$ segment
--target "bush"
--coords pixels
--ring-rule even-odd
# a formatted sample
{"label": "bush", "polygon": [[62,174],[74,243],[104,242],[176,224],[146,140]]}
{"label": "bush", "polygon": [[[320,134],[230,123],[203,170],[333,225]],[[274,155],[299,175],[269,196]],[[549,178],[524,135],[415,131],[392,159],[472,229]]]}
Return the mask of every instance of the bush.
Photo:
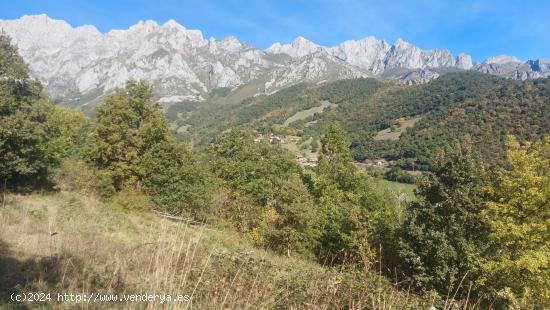
{"label": "bush", "polygon": [[294,253],[305,254],[312,254],[318,240],[320,234],[317,221],[317,211],[312,198],[303,182],[297,176],[285,183],[277,194],[271,207],[265,210],[262,219],[260,234],[268,247],[289,256]]}
{"label": "bush", "polygon": [[[112,196],[112,205],[116,207],[131,211],[137,210],[141,211],[146,210],[150,210],[153,205],[149,196],[146,194],[135,189],[131,187],[129,188],[123,188],[120,192],[116,193],[116,196]],[[110,190],[105,192],[103,196],[108,197],[110,193],[115,194],[114,187],[112,187],[112,191]]]}
{"label": "bush", "polygon": [[67,159],[61,162],[61,166],[54,171],[53,180],[55,184],[55,188],[62,191],[78,192],[84,194],[99,194],[98,182],[99,172],[95,169],[82,161],[73,159]]}
{"label": "bush", "polygon": [[143,180],[145,188],[158,208],[166,212],[173,214],[189,214],[196,217],[205,215],[212,199],[212,194],[215,187],[215,180],[186,147],[173,143],[159,143],[151,148],[145,155],[142,163],[144,175]]}
{"label": "bush", "polygon": [[398,167],[393,167],[385,173],[384,178],[388,180],[396,182],[414,184],[415,182],[415,177]]}
{"label": "bush", "polygon": [[368,167],[368,166],[364,168],[365,173],[369,176],[374,178],[381,179],[385,177],[385,173],[383,168],[375,167]]}
{"label": "bush", "polygon": [[55,163],[61,162],[64,158],[77,157],[82,149],[83,146],[90,127],[90,120],[83,112],[69,108],[55,107],[48,117],[48,123],[52,130],[51,139],[46,146],[48,152]]}
{"label": "bush", "polygon": [[112,197],[116,194],[116,190],[114,186],[113,181],[109,174],[105,172],[103,172],[99,175],[98,192],[98,193],[100,197],[103,202],[107,202],[111,201]]}
{"label": "bush", "polygon": [[102,202],[110,202],[116,193],[116,191],[111,177],[108,172],[99,170],[87,164],[81,160],[71,159],[65,159],[59,168],[55,170],[53,177],[56,189],[62,191],[73,192],[77,192],[82,194],[98,196]]}

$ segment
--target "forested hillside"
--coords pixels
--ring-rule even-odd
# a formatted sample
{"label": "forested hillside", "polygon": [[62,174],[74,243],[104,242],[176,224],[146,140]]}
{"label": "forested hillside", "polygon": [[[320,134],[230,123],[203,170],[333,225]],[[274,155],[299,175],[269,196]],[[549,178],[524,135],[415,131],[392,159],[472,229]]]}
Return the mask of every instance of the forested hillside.
{"label": "forested hillside", "polygon": [[[449,147],[458,142],[472,143],[486,161],[492,162],[504,159],[504,143],[506,135],[513,134],[521,140],[535,140],[550,132],[550,79],[542,79],[521,82],[473,73],[453,73],[444,76],[428,84],[395,92],[377,99],[370,105],[359,104],[346,106],[341,109],[341,115],[337,115],[348,131],[352,133],[354,153],[357,159],[384,157],[393,160],[403,167],[412,168],[413,164],[421,168],[426,168],[428,159],[438,148]],[[373,129],[380,130],[387,128],[400,117],[420,117],[413,127],[406,130],[397,141],[377,141],[373,139]]]}
{"label": "forested hillside", "polygon": [[[286,89],[266,97],[249,98],[238,103],[211,107],[205,106],[189,112],[187,118],[179,121],[191,125],[185,137],[201,137],[202,143],[207,143],[209,136],[235,126],[243,126],[262,131],[271,131],[300,135],[304,141],[309,137],[319,138],[326,125],[335,121],[340,122],[350,136],[354,158],[360,162],[366,159],[385,158],[406,169],[428,169],[429,158],[439,149],[451,146],[458,142],[472,143],[490,164],[504,159],[504,142],[506,135],[512,134],[522,141],[537,139],[550,132],[550,79],[539,79],[524,81],[516,81],[483,74],[466,72],[447,74],[425,85],[407,87],[371,79],[344,80],[326,84],[316,85],[303,84]],[[281,124],[296,112],[320,105],[323,100],[339,106],[289,124],[287,128],[281,128]],[[377,133],[386,129],[399,129],[399,122],[414,119],[414,125],[409,128],[404,127],[398,139],[375,139]]]}
{"label": "forested hillside", "polygon": [[387,87],[387,84],[374,79],[354,79],[356,80],[340,81],[320,86],[301,84],[284,89],[269,96],[250,97],[243,100],[235,101],[232,97],[239,96],[240,90],[235,91],[223,100],[218,99],[212,102],[198,103],[187,103],[175,104],[166,110],[167,117],[172,120],[180,126],[189,126],[188,134],[181,135],[188,139],[193,138],[198,139],[203,143],[209,143],[215,135],[227,129],[241,126],[263,131],[277,130],[275,125],[279,125],[297,112],[321,105],[321,101],[325,100],[336,104],[341,102],[366,100],[378,90]]}

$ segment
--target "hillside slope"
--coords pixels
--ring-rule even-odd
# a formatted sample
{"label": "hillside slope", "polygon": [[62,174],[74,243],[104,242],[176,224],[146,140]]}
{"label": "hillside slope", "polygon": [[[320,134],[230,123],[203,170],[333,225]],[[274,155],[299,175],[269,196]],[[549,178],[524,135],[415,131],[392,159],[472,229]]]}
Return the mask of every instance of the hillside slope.
{"label": "hillside slope", "polygon": [[208,143],[216,135],[226,130],[240,126],[249,127],[263,132],[283,128],[289,128],[283,124],[298,112],[305,112],[313,108],[325,106],[321,113],[317,113],[288,124],[290,128],[295,128],[297,132],[304,124],[329,112],[334,110],[335,105],[346,102],[366,100],[371,96],[384,89],[393,86],[393,84],[370,78],[362,78],[358,79],[346,80],[323,84],[309,84],[303,83],[289,87],[268,96],[257,96],[235,101],[232,95],[214,102],[200,105],[184,104],[176,104],[167,110],[167,117],[175,122],[180,126],[189,126],[188,134],[181,135],[186,139],[198,141],[198,143]]}
{"label": "hillside slope", "polygon": [[[465,72],[448,74],[428,84],[406,89],[376,98],[369,104],[351,104],[338,110],[335,118],[340,120],[353,136],[353,147],[357,159],[384,157],[391,160],[397,160],[402,167],[411,168],[413,164],[421,168],[428,164],[428,160],[438,148],[451,147],[456,143],[472,143],[489,164],[504,158],[504,142],[507,135],[514,135],[521,140],[535,141],[550,133],[550,79],[538,79],[531,81],[515,81],[487,75]],[[400,118],[409,119],[420,118],[412,127],[406,128],[397,141],[376,141],[373,137],[376,132],[397,124]]]}
{"label": "hillside slope", "polygon": [[[189,309],[210,309],[214,308],[235,309],[326,308],[373,308],[382,309],[427,307],[428,303],[404,291],[398,291],[386,280],[369,271],[360,273],[334,270],[300,258],[284,257],[254,247],[236,233],[207,226],[194,226],[183,222],[164,219],[151,212],[134,212],[101,203],[97,200],[74,193],[58,193],[7,196],[6,204],[0,210],[0,304],[11,304],[8,292],[50,292],[54,301],[41,303],[25,304],[33,308],[69,309],[82,306],[71,302],[57,303],[57,293],[115,295],[153,293],[190,296]],[[185,302],[162,303],[118,302],[97,302],[85,303],[88,308],[161,309],[169,308],[182,309],[188,306]]]}
{"label": "hillside slope", "polygon": [[[458,72],[446,74],[427,84],[409,87],[373,79],[361,79],[345,80],[322,84],[302,84],[285,89],[269,96],[263,96],[246,99],[239,103],[214,106],[205,106],[189,112],[185,118],[180,118],[180,122],[191,125],[187,138],[194,136],[194,142],[200,135],[202,143],[221,131],[238,126],[246,126],[261,131],[269,130],[298,135],[304,140],[318,138],[329,123],[336,121],[344,126],[352,140],[352,149],[356,160],[386,158],[405,168],[416,169],[425,169],[438,148],[451,147],[456,143],[471,142],[489,163],[503,159],[505,137],[509,134],[515,135],[521,140],[536,140],[550,132],[550,79],[537,79],[530,81],[519,81],[471,72]],[[301,111],[306,112],[313,107],[320,107],[325,100],[338,106],[282,126],[290,117]],[[392,139],[380,138],[385,131]]]}

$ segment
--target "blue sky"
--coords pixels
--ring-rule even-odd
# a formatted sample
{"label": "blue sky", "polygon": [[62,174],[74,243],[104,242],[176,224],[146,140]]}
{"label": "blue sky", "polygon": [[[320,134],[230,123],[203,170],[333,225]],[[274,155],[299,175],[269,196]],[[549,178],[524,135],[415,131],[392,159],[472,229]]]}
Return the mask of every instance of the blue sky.
{"label": "blue sky", "polygon": [[25,15],[45,13],[53,18],[67,20],[71,25],[93,24],[102,32],[114,29],[124,29],[140,20],[151,19],[161,23],[173,18],[187,28],[200,29],[206,37],[222,38],[231,35],[257,47],[264,48],[277,41],[284,43],[292,41],[296,36],[301,35],[319,44],[330,46],[351,39],[358,39],[371,35],[393,42],[400,37],[422,48],[447,48],[455,55],[462,51],[471,54],[475,61],[480,61],[491,55],[506,54],[517,55],[520,59],[539,58],[550,59],[550,1],[538,0],[457,0],[453,1],[441,0],[309,0],[249,1],[227,0],[193,0],[187,1],[179,0],[99,0],[93,1],[71,0],[14,0],[0,2],[0,19],[13,19]]}

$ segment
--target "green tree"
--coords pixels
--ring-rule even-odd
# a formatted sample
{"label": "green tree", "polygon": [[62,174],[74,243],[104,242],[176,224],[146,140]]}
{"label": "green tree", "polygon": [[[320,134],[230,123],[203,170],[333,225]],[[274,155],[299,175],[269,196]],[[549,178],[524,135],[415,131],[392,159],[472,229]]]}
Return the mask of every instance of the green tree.
{"label": "green tree", "polygon": [[125,184],[140,187],[140,182],[143,176],[143,172],[141,162],[145,153],[158,143],[165,143],[171,140],[165,119],[159,114],[160,105],[151,103],[153,96],[152,88],[143,81],[138,82],[131,80],[126,83],[126,87],[117,91],[108,97],[105,103],[97,108],[97,122],[89,137],[84,157],[99,168],[109,171],[116,189],[120,190]]}
{"label": "green tree", "polygon": [[0,75],[5,81],[14,80],[27,80],[29,77],[28,68],[21,56],[19,54],[16,45],[12,44],[11,40],[8,36],[0,35]]}
{"label": "green tree", "polygon": [[320,233],[317,224],[317,211],[309,192],[307,188],[299,177],[295,176],[283,185],[270,209],[264,213],[263,221],[261,224],[261,233],[264,237],[269,247],[289,256],[294,252],[307,255],[313,253]]}
{"label": "green tree", "polygon": [[48,117],[48,123],[51,129],[52,135],[52,139],[47,143],[48,152],[56,162],[61,162],[62,158],[76,157],[85,143],[86,135],[91,123],[89,118],[82,112],[74,109],[59,107],[55,107],[52,112]]}
{"label": "green tree", "polygon": [[319,173],[328,177],[335,182],[336,182],[340,190],[351,190],[356,185],[355,181],[356,171],[350,149],[350,143],[343,128],[338,123],[334,123],[329,125],[324,135],[321,140],[322,145],[319,158]]}
{"label": "green tree", "polygon": [[277,145],[271,145],[267,143],[254,143],[252,133],[249,131],[236,129],[218,137],[211,150],[214,157],[213,164],[213,169],[218,176],[229,186],[233,189],[244,193],[251,196],[255,201],[261,205],[266,205],[273,200],[277,192],[277,188],[281,188],[283,184],[295,174],[299,174],[301,170],[299,166],[293,159],[289,153],[285,151]]}
{"label": "green tree", "polygon": [[151,195],[153,202],[162,210],[172,214],[189,214],[195,217],[203,218],[210,205],[213,190],[215,189],[215,179],[194,156],[190,150],[183,146],[175,143],[158,143],[148,150],[145,155],[142,163],[143,167],[143,183],[147,193]]}
{"label": "green tree", "polygon": [[334,263],[357,262],[373,264],[381,258],[379,249],[382,245],[385,251],[391,251],[394,247],[394,236],[397,226],[397,218],[398,206],[397,201],[386,193],[382,193],[375,188],[367,175],[359,171],[354,165],[349,148],[349,143],[343,129],[337,124],[333,124],[328,127],[323,138],[319,165],[317,175],[313,176],[312,184],[313,192],[320,206],[321,213],[322,233],[320,240],[318,253],[323,261],[330,261]]}
{"label": "green tree", "polygon": [[540,141],[521,146],[514,137],[509,136],[506,144],[509,149],[507,156],[509,168],[500,170],[498,181],[495,186],[488,187],[492,198],[483,214],[484,219],[490,228],[491,246],[487,260],[483,266],[485,272],[483,284],[493,289],[508,308],[523,309],[550,309],[550,135]]}
{"label": "green tree", "polygon": [[29,78],[27,67],[8,37],[0,35],[0,179],[2,186],[8,182],[21,184],[30,182],[37,183],[46,179],[48,171],[52,164],[52,159],[46,146],[52,134],[51,129],[47,121],[53,107],[48,97],[43,94],[41,83]]}
{"label": "green tree", "polygon": [[435,289],[444,294],[455,291],[463,277],[467,277],[464,284],[469,283],[479,274],[477,263],[480,253],[486,243],[487,228],[481,219],[481,213],[486,206],[485,188],[487,179],[484,165],[468,146],[455,148],[439,154],[438,158],[433,164],[434,170],[421,180],[417,194],[418,200],[412,203],[406,211],[406,218],[401,230],[400,254],[403,261],[403,270],[414,279],[416,285],[428,290]]}
{"label": "green tree", "polygon": [[249,233],[258,244],[271,248],[287,255],[294,252],[301,253],[309,253],[316,243],[316,222],[314,218],[315,210],[309,194],[301,178],[302,170],[289,153],[279,146],[266,143],[254,143],[252,132],[244,130],[235,129],[217,138],[216,142],[211,149],[213,170],[218,177],[223,180],[227,195],[222,215],[240,230]]}

